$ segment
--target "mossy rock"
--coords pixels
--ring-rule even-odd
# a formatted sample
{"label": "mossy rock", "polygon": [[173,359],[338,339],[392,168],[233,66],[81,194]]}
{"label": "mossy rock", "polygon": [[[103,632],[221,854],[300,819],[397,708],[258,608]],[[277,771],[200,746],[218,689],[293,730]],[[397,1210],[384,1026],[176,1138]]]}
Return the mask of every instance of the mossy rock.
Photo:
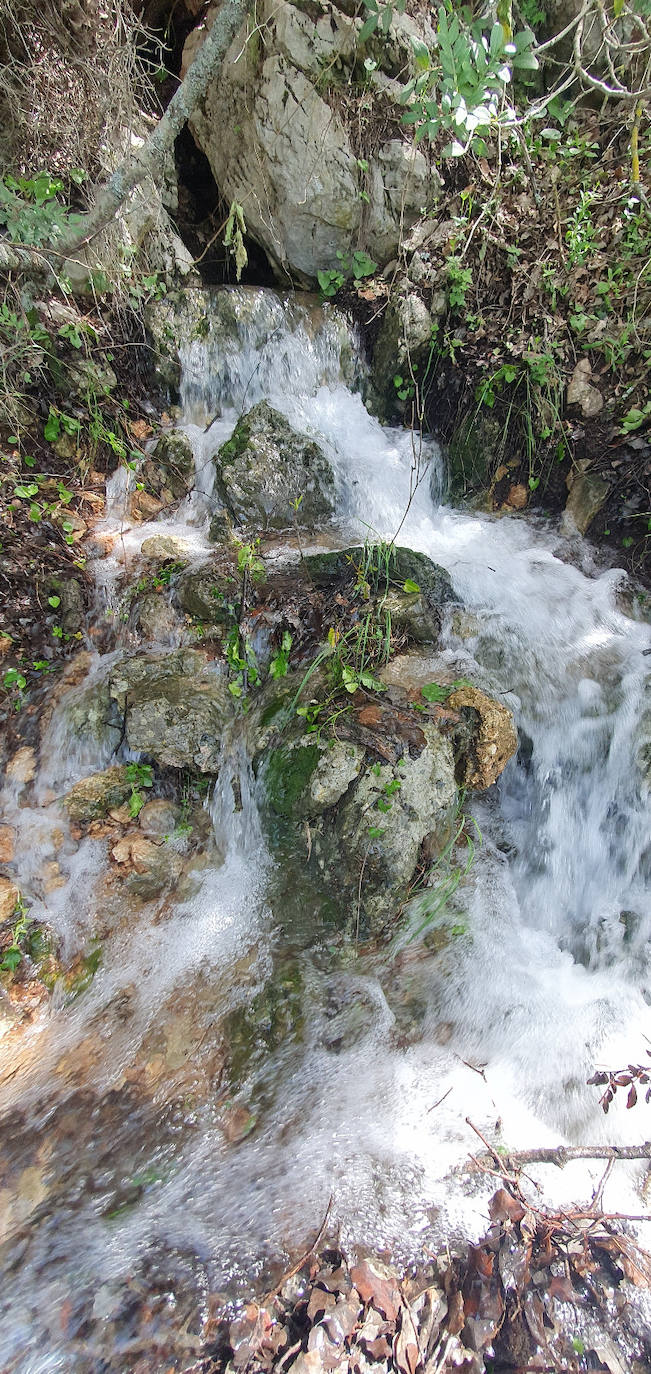
{"label": "mossy rock", "polygon": [[292,820],[313,819],[336,806],[360,772],[365,752],[359,746],[341,741],[326,743],[308,735],[297,741],[271,749],[267,755],[263,771],[265,791],[269,806],[276,815]]}
{"label": "mossy rock", "polygon": [[467,417],[459,424],[449,443],[447,457],[449,494],[452,499],[460,499],[474,497],[489,490],[502,457],[503,425],[497,417],[487,412],[483,408],[477,413]]}
{"label": "mossy rock", "polygon": [[240,597],[240,585],[235,576],[216,571],[209,566],[205,566],[198,569],[188,570],[179,577],[175,589],[175,597],[182,610],[195,619],[210,624],[230,624],[236,620]]}
{"label": "mossy rock", "polygon": [[[458,600],[447,571],[432,561],[427,555],[401,546],[393,547],[388,566],[389,586],[396,591],[400,591],[408,580],[418,585],[421,596],[430,610]],[[362,566],[365,552],[361,545],[345,549],[305,556],[300,563],[300,573],[319,590],[327,590],[347,581],[354,583],[357,578],[357,569]],[[385,583],[381,572],[377,575],[378,589],[383,592]]]}
{"label": "mossy rock", "polygon": [[294,430],[282,414],[263,401],[240,419],[231,438],[220,448],[214,459],[219,497],[237,522],[264,528],[286,528],[295,523],[302,527],[312,528],[330,519],[334,510],[334,477],[330,463],[317,443]]}
{"label": "mossy rock", "polygon": [[302,1001],[303,981],[298,963],[289,962],[276,970],[264,988],[246,1005],[238,1008],[226,1018],[225,1032],[230,1054],[230,1075],[232,1086],[237,1086],[256,1069],[262,1067],[268,1055],[276,1051],[288,1040],[300,1040],[304,1021]]}

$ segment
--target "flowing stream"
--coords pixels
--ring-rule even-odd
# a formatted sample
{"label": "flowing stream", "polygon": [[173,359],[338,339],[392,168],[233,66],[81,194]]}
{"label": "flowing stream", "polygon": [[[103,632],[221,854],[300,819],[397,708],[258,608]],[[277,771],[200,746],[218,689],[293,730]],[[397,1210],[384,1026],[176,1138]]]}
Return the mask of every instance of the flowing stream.
{"label": "flowing stream", "polygon": [[[17,880],[36,913],[49,921],[70,957],[100,932],[103,958],[86,991],[70,1002],[58,996],[20,1037],[0,1041],[3,1178],[0,1191],[2,1369],[15,1374],[132,1369],[145,1350],[151,1370],[170,1368],[170,1354],[191,1364],[214,1311],[256,1281],[265,1289],[318,1229],[331,1198],[329,1233],[346,1245],[387,1249],[399,1260],[418,1260],[442,1240],[481,1235],[495,1181],[462,1170],[479,1143],[467,1121],[509,1148],[564,1142],[639,1141],[649,1134],[642,1105],[630,1113],[617,1101],[606,1119],[587,1079],[596,1068],[642,1059],[651,1040],[648,777],[651,707],[648,685],[649,628],[625,604],[622,573],[597,570],[587,544],[563,539],[549,521],[519,516],[498,518],[441,505],[442,465],[435,444],[416,452],[409,432],[382,427],[364,408],[354,342],[338,317],[264,291],[231,291],[235,326],[229,336],[185,331],[181,415],[195,451],[196,487],[171,518],[131,526],[125,514],[130,476],[122,470],[111,480],[107,516],[95,535],[98,621],[116,620],[106,654],[89,647],[86,677],[60,696],[45,728],[39,773],[31,787],[9,779],[3,795],[5,818],[19,833]],[[424,552],[448,570],[463,608],[449,612],[431,670],[471,678],[514,710],[521,747],[496,786],[471,804],[483,842],[443,921],[455,923],[443,961],[405,947],[389,956],[342,956],[310,911],[310,892],[267,851],[243,739],[227,740],[215,794],[206,798],[207,856],[172,904],[146,903],[134,919],[102,883],[109,861],[102,839],[76,839],[56,800],[72,782],[127,755],[109,726],[75,733],[69,723],[117,655],[133,647],[118,614],[124,578],[138,579],[141,542],[153,534],[178,534],[198,563],[209,554],[208,523],[215,504],[210,456],[230,434],[240,413],[264,397],[324,446],[337,476],[337,518],[327,536],[331,548],[377,534]],[[222,1102],[216,1089],[223,1060],[219,1028],[267,996],[272,1036],[249,1062],[247,1109]],[[562,1172],[540,1167],[548,1197],[567,1202],[590,1195],[601,1173],[595,1164],[576,1164]],[[639,1212],[641,1170],[618,1164],[606,1187],[608,1207]],[[45,890],[41,872],[56,859],[61,881]],[[415,461],[420,478],[405,515]],[[279,546],[269,560],[292,555]]]}

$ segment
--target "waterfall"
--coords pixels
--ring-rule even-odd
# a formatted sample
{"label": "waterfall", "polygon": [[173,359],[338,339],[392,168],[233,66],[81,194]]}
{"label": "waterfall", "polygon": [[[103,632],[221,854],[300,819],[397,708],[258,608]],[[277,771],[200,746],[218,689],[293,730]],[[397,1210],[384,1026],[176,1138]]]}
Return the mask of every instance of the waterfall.
{"label": "waterfall", "polygon": [[[454,898],[458,929],[441,960],[368,958],[351,967],[331,964],[326,934],[312,929],[308,892],[290,883],[265,848],[252,769],[241,737],[225,741],[217,785],[204,804],[212,839],[182,892],[145,906],[133,926],[111,888],[95,881],[109,867],[105,843],[76,842],[56,803],[65,785],[114,758],[128,758],[114,721],[89,715],[90,694],[121,650],[118,633],[108,653],[89,655],[88,676],[59,699],[46,732],[41,774],[30,794],[8,782],[3,802],[25,850],[21,879],[26,893],[73,949],[80,931],[102,930],[102,963],[89,990],[35,1022],[17,1051],[0,1043],[0,1101],[11,1144],[3,1219],[6,1272],[1,1304],[7,1370],[17,1374],[100,1369],[102,1356],[129,1345],[128,1281],[171,1295],[161,1331],[205,1292],[242,1290],[315,1231],[329,1198],[344,1243],[390,1248],[399,1258],[418,1259],[444,1237],[481,1234],[491,1182],[455,1173],[477,1142],[465,1118],[509,1148],[566,1141],[635,1140],[645,1126],[617,1102],[606,1122],[586,1079],[598,1064],[616,1067],[643,1054],[651,1032],[648,788],[641,762],[648,745],[648,626],[624,614],[620,572],[598,570],[586,544],[567,541],[543,518],[478,514],[441,503],[444,467],[437,444],[380,424],[363,406],[356,342],[337,313],[264,291],[237,289],[206,296],[200,320],[180,319],[183,425],[194,445],[196,488],[172,516],[137,526],[127,520],[129,474],[115,477],[101,534],[112,550],[94,559],[101,611],[118,606],[121,578],[138,575],[141,544],[152,534],[177,534],[198,566],[209,552],[208,525],[214,504],[212,455],[249,407],[263,397],[323,446],[336,472],[337,510],[329,535],[333,546],[393,535],[448,569],[464,610],[449,609],[430,671],[473,678],[514,711],[522,747],[489,795],[466,801],[484,839],[474,864]],[[271,1029],[300,1004],[301,1036],[278,1034],[267,1058],[257,1044],[234,1106],[222,1081],[224,1016],[242,1039],[250,1032],[246,1009],[268,994]],[[560,1178],[542,1170],[549,1195],[564,1201],[590,1190],[597,1175],[589,1163]],[[637,1211],[635,1170],[620,1169],[608,1182],[609,1206]],[[55,848],[63,882],[49,897],[38,886],[39,865]]]}

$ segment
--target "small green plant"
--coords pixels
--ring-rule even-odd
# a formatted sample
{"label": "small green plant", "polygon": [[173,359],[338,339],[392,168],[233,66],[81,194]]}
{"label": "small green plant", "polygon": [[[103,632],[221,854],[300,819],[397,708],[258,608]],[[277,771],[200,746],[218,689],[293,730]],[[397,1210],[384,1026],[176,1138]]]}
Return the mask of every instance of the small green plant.
{"label": "small green plant", "polygon": [[619,430],[620,434],[628,434],[637,431],[648,420],[651,415],[651,400],[647,400],[642,408],[636,407],[632,407],[622,419]]}
{"label": "small green plant", "polygon": [[421,690],[421,694],[428,703],[433,704],[445,702],[452,693],[463,687],[468,687],[473,685],[465,678],[460,678],[448,685],[444,685],[434,682],[429,683],[424,685]]}
{"label": "small green plant", "polygon": [[146,799],[141,789],[153,787],[153,768],[149,765],[134,762],[128,764],[126,770],[126,777],[131,786],[131,793],[128,804],[129,816],[133,819],[137,818],[145,803]]}
{"label": "small green plant", "polygon": [[258,553],[260,542],[259,537],[250,544],[246,544],[236,541],[237,553],[237,563],[238,571],[244,575],[248,575],[253,581],[265,576],[265,566]]}
{"label": "small green plant", "polygon": [[249,685],[256,686],[260,684],[260,676],[256,656],[252,646],[247,638],[241,632],[238,624],[232,627],[227,636],[225,646],[225,655],[232,677],[228,684],[228,690],[234,698],[240,700],[245,698]]}
{"label": "small green plant", "polygon": [[324,269],[317,272],[317,278],[321,294],[325,298],[333,298],[343,286],[345,282],[345,278],[342,272],[332,269]]}
{"label": "small green plant", "polygon": [[356,287],[366,278],[373,275],[378,265],[367,253],[361,250],[356,250],[350,258],[338,250],[337,255],[341,265],[340,269],[324,269],[317,272],[317,277],[322,297],[327,298],[333,298],[343,286],[347,278],[352,276],[353,282]]}
{"label": "small green plant", "polygon": [[565,236],[568,247],[568,260],[569,266],[582,265],[594,249],[597,235],[597,231],[593,219],[593,204],[598,194],[596,190],[583,188],[580,192],[578,203],[567,227]]}
{"label": "small green plant", "polygon": [[472,269],[462,267],[461,260],[457,257],[453,256],[448,259],[446,267],[448,303],[451,310],[463,310],[466,303],[466,297],[472,283]]}
{"label": "small green plant", "polygon": [[19,897],[16,907],[18,918],[12,930],[11,943],[3,952],[3,956],[0,962],[0,971],[13,973],[21,963],[25,952],[24,943],[29,934],[30,925],[22,898]]}
{"label": "small green plant", "polygon": [[284,631],[282,638],[280,647],[271,658],[269,669],[269,674],[272,679],[276,680],[284,677],[287,675],[289,664],[289,655],[293,641],[293,638],[289,631]]}
{"label": "small green plant", "polygon": [[465,11],[455,12],[441,4],[437,10],[436,51],[433,55],[420,39],[412,38],[417,74],[405,86],[400,98],[407,107],[402,123],[416,126],[416,141],[426,137],[436,139],[441,131],[450,134],[452,139],[442,150],[443,157],[462,157],[470,148],[481,153],[486,152],[485,137],[499,125],[509,127],[516,118],[513,101],[508,99],[507,90],[515,71],[535,71],[539,66],[533,50],[535,35],[529,27],[511,35],[509,26],[496,21],[489,31],[484,31],[482,20],[466,23]]}
{"label": "small green plant", "polygon": [[[63,180],[43,170],[34,177],[16,177],[6,174],[0,181],[0,225],[4,226],[8,238],[13,242],[38,247],[55,244],[67,230],[74,228],[82,221],[80,215],[73,213],[60,199],[64,186]],[[85,179],[85,173],[75,168],[70,174],[70,179],[78,184]]]}

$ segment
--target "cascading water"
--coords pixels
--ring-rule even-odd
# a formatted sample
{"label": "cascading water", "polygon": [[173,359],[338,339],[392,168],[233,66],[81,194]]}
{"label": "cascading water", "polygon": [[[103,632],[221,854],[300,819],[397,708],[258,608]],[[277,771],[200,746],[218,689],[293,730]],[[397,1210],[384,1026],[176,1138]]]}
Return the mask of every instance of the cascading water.
{"label": "cascading water", "polygon": [[[56,799],[77,778],[105,766],[121,743],[109,718],[91,714],[89,689],[104,680],[116,651],[89,659],[88,678],[61,697],[46,731],[40,775],[29,797],[9,782],[3,802],[25,850],[19,884],[72,950],[82,929],[102,928],[102,964],[82,998],[52,1011],[2,1052],[0,1096],[7,1146],[1,1198],[6,1276],[1,1301],[6,1370],[13,1374],[130,1369],[141,1347],[130,1318],[129,1287],[151,1295],[147,1350],[191,1352],[208,1293],[241,1289],[317,1229],[329,1198],[342,1240],[417,1259],[436,1237],[481,1233],[491,1183],[456,1172],[477,1143],[465,1119],[512,1147],[562,1141],[634,1140],[642,1128],[635,1114],[613,1109],[606,1123],[586,1079],[597,1063],[617,1065],[639,1055],[651,1033],[648,905],[644,891],[651,859],[642,769],[648,628],[619,609],[620,573],[594,571],[587,548],[567,544],[541,521],[470,514],[437,504],[441,462],[434,444],[415,454],[411,435],[379,426],[354,390],[355,354],[341,321],[267,292],[233,291],[230,337],[205,330],[191,330],[183,347],[183,420],[195,450],[196,488],[172,518],[130,528],[125,512],[129,481],[114,478],[102,536],[113,549],[95,562],[100,606],[118,607],[118,586],[148,536],[173,533],[198,562],[207,553],[214,453],[243,411],[264,397],[324,446],[336,473],[338,510],[333,546],[372,531],[426,553],[449,571],[465,610],[449,614],[431,672],[467,676],[503,699],[516,715],[522,747],[495,789],[471,808],[484,838],[474,865],[453,900],[460,919],[444,962],[400,955],[333,965],[323,931],[314,932],[307,892],[283,890],[283,874],[266,851],[242,739],[225,744],[217,788],[207,802],[215,844],[173,904],[149,903],[134,928],[110,891],[92,887],[107,859],[100,840],[57,845],[61,883],[50,894],[39,888],[39,868],[63,823]],[[212,1090],[223,1058],[220,1027],[229,1015],[237,1020],[277,979],[282,1001],[300,1000],[302,1036],[282,1038],[256,1065],[250,1121],[237,1122]],[[544,1180],[560,1200],[583,1195],[598,1175],[588,1164]],[[620,1166],[608,1185],[610,1206],[625,1207],[635,1196],[636,1175]]]}

